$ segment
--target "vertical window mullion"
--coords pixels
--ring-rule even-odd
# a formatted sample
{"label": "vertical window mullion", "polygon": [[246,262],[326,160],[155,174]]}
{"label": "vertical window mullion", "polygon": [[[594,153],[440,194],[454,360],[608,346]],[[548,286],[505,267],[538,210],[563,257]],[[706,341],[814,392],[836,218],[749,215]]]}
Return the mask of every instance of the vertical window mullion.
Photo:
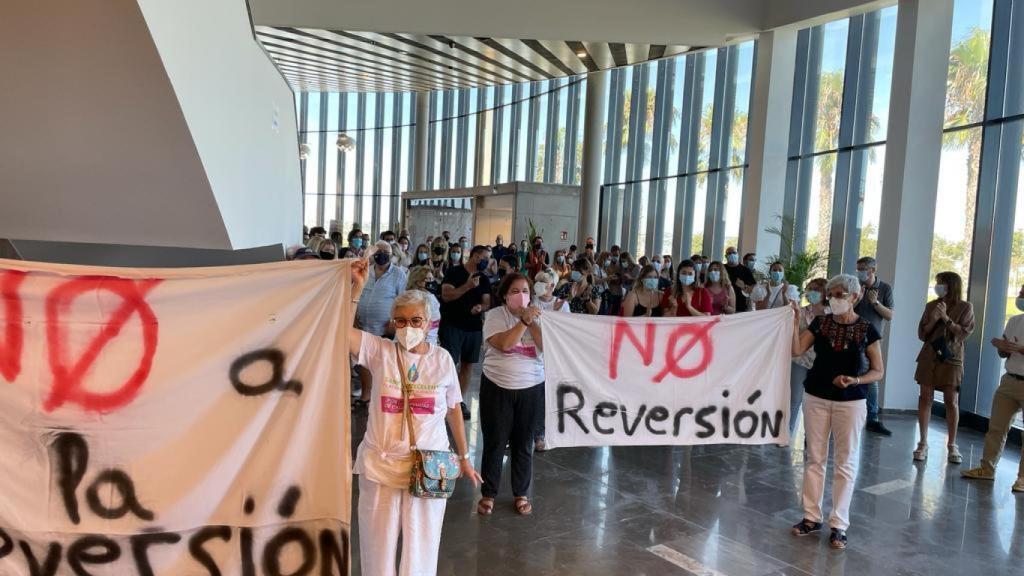
{"label": "vertical window mullion", "polygon": [[353,222],[358,223],[361,230],[368,231],[367,227],[369,223],[361,221],[363,213],[363,197],[365,169],[365,145],[364,130],[366,123],[367,104],[366,106],[367,93],[360,93],[357,98],[357,123],[356,154],[355,171],[354,209]]}

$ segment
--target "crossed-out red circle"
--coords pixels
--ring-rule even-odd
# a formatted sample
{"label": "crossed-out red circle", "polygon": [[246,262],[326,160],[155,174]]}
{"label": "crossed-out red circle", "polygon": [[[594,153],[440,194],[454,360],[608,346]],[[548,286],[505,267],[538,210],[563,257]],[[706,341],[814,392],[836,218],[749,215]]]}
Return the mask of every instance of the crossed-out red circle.
{"label": "crossed-out red circle", "polygon": [[[668,340],[665,350],[665,361],[664,366],[654,379],[654,383],[659,383],[670,374],[682,379],[689,378],[704,372],[711,363],[713,356],[713,343],[709,334],[711,328],[719,322],[720,317],[708,322],[682,324],[677,327]],[[701,348],[701,360],[693,366],[687,367],[680,367],[678,362],[699,344]],[[677,351],[677,347],[684,337],[681,348]]]}
{"label": "crossed-out red circle", "polygon": [[[110,412],[127,404],[135,398],[150,372],[158,338],[158,319],[144,297],[161,280],[151,279],[136,281],[122,278],[100,277],[78,277],[58,286],[47,295],[46,306],[48,357],[53,379],[53,387],[43,406],[44,410],[50,412],[68,402],[77,404],[87,411]],[[117,336],[130,318],[137,313],[142,327],[143,351],[135,371],[117,390],[102,393],[90,392],[82,387],[83,379],[108,343]],[[65,325],[61,318],[70,311],[71,305],[79,295],[103,290],[121,296],[122,302],[86,347],[80,357],[73,362],[66,358],[66,345]]]}

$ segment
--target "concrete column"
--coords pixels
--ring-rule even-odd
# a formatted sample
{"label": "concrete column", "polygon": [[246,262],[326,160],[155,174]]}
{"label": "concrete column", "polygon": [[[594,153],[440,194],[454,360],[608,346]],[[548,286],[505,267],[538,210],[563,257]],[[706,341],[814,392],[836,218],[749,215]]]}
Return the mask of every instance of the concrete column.
{"label": "concrete column", "polygon": [[902,410],[917,408],[918,388],[913,380],[916,353],[920,345],[917,335],[918,322],[923,311],[930,282],[929,272],[942,141],[946,82],[951,35],[953,0],[901,0],[899,4],[889,114],[889,120],[877,259],[879,277],[894,285],[894,317],[883,345],[883,354],[886,360],[886,382],[893,382],[893,388],[882,387],[885,408]]}
{"label": "concrete column", "polygon": [[423,190],[426,186],[427,161],[429,125],[429,92],[417,92],[416,97],[416,113],[415,136],[413,151],[413,190],[418,191]]}
{"label": "concrete column", "polygon": [[586,100],[584,114],[581,179],[581,190],[582,196],[578,235],[576,241],[580,245],[588,236],[596,239],[599,230],[600,190],[602,183],[602,136],[604,119],[602,115],[607,99],[608,71],[589,72],[587,79]]}
{"label": "concrete column", "polygon": [[[756,252],[761,259],[780,253],[780,237],[765,232],[766,227],[779,227],[784,204],[790,124],[792,107],[797,39],[797,31],[793,29],[781,29],[762,33],[758,37],[753,87],[749,117],[747,158],[748,166],[744,179],[739,244],[739,253]],[[717,258],[723,258],[724,254],[713,254]]]}

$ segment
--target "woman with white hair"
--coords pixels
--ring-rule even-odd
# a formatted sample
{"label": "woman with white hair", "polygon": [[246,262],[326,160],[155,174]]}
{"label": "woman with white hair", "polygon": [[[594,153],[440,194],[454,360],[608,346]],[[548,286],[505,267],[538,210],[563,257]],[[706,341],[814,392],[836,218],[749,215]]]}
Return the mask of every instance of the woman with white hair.
{"label": "woman with white hair", "polygon": [[[359,476],[358,518],[360,534],[360,555],[363,574],[435,574],[446,500],[442,498],[421,498],[410,494],[410,480],[413,468],[412,438],[418,450],[450,450],[446,425],[451,429],[459,459],[460,475],[479,485],[482,480],[470,461],[460,403],[462,399],[456,367],[447,351],[425,341],[430,314],[430,305],[425,292],[410,289],[392,300],[391,318],[396,328],[396,343],[352,327],[349,331],[349,350],[380,384],[373,389],[366,431],[358,450],[353,472]],[[358,302],[369,277],[368,262],[358,261],[352,264],[352,298]],[[395,565],[400,535],[402,540],[400,567]],[[405,402],[409,403],[409,417],[405,415]]]}
{"label": "woman with white hair", "polygon": [[820,531],[822,527],[822,503],[830,436],[834,444],[833,506],[829,524],[831,528],[830,545],[837,549],[846,549],[850,504],[854,490],[861,433],[867,418],[866,400],[868,383],[880,380],[885,375],[879,342],[881,337],[870,322],[854,313],[854,307],[860,299],[860,283],[856,277],[842,273],[827,282],[826,293],[831,313],[814,319],[805,331],[800,330],[801,311],[794,301],[792,356],[796,359],[813,346],[815,356],[804,383],[803,409],[806,444],[802,499],[805,517],[792,528],[794,535],[804,536]]}
{"label": "woman with white hair", "polygon": [[553,275],[546,272],[541,272],[536,275],[533,286],[534,294],[531,306],[539,309],[543,311],[551,311],[570,312],[567,301],[554,296],[556,286],[556,282]]}

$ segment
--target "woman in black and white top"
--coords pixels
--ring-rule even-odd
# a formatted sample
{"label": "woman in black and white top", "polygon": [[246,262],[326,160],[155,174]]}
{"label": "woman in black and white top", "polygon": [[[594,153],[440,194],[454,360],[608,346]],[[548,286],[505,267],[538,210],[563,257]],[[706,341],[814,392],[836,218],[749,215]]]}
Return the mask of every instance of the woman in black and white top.
{"label": "woman in black and white top", "polygon": [[530,306],[530,285],[526,276],[513,272],[505,276],[498,290],[499,301],[504,304],[487,312],[483,328],[483,338],[486,343],[480,389],[480,423],[484,444],[481,468],[483,483],[477,510],[482,515],[491,515],[499,491],[505,447],[510,447],[511,482],[516,513],[529,515],[533,509],[528,496],[532,477],[534,439],[538,419],[542,416],[544,396],[544,371],[542,355],[543,346],[540,321],[541,311]]}

